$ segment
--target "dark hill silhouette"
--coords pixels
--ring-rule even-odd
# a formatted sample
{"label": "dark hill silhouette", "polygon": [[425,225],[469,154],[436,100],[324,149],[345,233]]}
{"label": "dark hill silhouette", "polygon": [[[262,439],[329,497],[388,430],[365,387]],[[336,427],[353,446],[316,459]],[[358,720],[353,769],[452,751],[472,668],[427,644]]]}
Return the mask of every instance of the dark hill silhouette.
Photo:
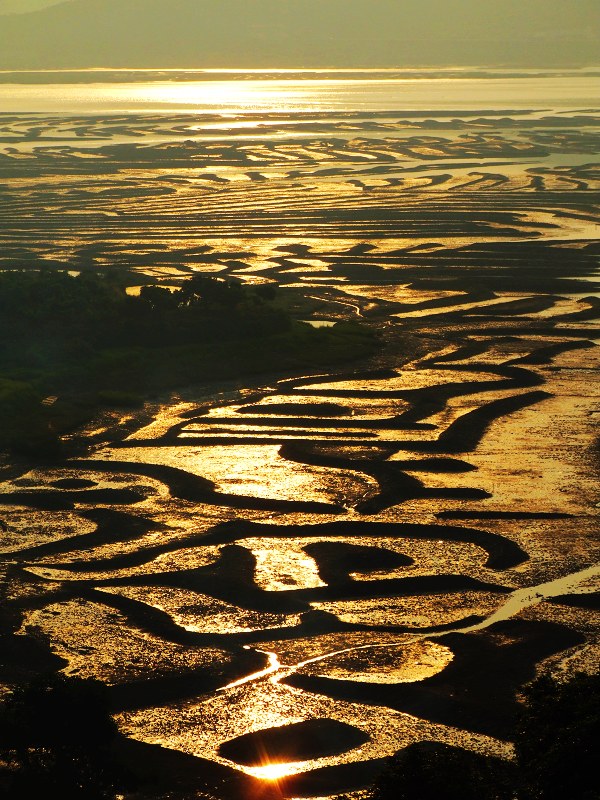
{"label": "dark hill silhouette", "polygon": [[0,17],[0,69],[107,67],[223,67],[376,66],[507,65],[564,66],[593,62],[599,22],[598,6],[590,0],[582,0],[574,5],[551,0],[507,0],[499,4],[476,3],[471,0],[424,0],[399,3],[393,0],[197,0],[73,0],[37,12]]}

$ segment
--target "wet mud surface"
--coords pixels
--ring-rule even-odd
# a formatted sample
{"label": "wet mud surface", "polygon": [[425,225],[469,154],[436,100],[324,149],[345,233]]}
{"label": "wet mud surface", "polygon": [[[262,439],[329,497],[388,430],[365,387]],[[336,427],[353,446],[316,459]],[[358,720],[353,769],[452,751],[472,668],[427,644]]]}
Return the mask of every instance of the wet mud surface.
{"label": "wet mud surface", "polygon": [[0,269],[130,270],[131,290],[150,281],[173,286],[198,271],[306,293],[302,317],[316,325],[357,318],[379,330],[383,347],[376,357],[342,371],[253,378],[252,383],[188,387],[169,399],[159,397],[125,420],[109,415],[86,431],[88,450],[49,466],[4,465],[0,490],[2,601],[0,682],[6,689],[48,668],[105,681],[130,761],[153,763],[157,785],[186,797],[203,785],[220,797],[331,797],[365,787],[393,752],[416,742],[433,740],[508,758],[520,687],[541,670],[591,669],[598,661],[598,473],[599,359],[598,116],[589,111],[518,113],[482,112],[212,117],[153,115],[98,117],[0,115]]}

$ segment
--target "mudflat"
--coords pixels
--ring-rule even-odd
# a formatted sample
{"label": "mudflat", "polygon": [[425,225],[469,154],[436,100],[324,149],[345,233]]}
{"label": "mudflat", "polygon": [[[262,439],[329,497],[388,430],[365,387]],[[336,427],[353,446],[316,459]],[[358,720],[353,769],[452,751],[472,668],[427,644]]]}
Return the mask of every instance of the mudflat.
{"label": "mudflat", "polygon": [[137,765],[150,758],[160,778],[156,794],[204,789],[224,798],[358,796],[394,752],[415,742],[433,740],[509,759],[520,688],[542,670],[558,673],[592,669],[598,658],[598,448],[599,292],[598,265],[599,112],[591,108],[540,108],[532,96],[530,108],[304,111],[296,113],[0,114],[0,268],[125,275],[131,294],[149,284],[176,288],[197,273],[279,287],[298,303],[298,317],[316,326],[357,319],[380,337],[377,354],[330,369],[288,369],[240,379],[177,387],[173,395],[148,398],[143,410],[110,410],[70,436],[79,447],[51,465],[4,459],[0,495],[3,601],[1,681],[5,690],[48,668],[100,679],[108,685],[126,756]]}

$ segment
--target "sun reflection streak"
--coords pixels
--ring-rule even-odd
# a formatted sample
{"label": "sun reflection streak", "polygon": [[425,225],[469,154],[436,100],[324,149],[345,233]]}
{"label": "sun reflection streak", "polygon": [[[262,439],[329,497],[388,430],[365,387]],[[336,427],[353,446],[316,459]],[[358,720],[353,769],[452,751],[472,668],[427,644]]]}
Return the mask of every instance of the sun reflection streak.
{"label": "sun reflection streak", "polygon": [[248,774],[262,780],[276,782],[297,772],[303,766],[303,762],[287,762],[277,763],[278,762],[265,764],[257,767],[247,767],[245,770]]}
{"label": "sun reflection streak", "polygon": [[[210,109],[223,109],[235,113],[259,111],[266,109],[276,112],[307,111],[317,110],[325,99],[313,90],[323,87],[328,81],[312,81],[309,87],[305,81],[281,80],[250,80],[246,81],[226,80],[173,83],[169,81],[148,83],[140,86],[136,85],[132,93],[137,103],[199,110]],[[335,81],[341,86],[352,85],[351,81]]]}

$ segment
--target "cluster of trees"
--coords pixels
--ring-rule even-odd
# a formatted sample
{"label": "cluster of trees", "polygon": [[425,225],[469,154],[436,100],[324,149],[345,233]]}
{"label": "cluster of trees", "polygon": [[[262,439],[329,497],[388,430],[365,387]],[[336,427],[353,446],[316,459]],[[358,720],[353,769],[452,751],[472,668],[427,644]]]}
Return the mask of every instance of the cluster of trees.
{"label": "cluster of trees", "polygon": [[13,271],[0,273],[0,449],[10,449],[32,455],[53,455],[58,447],[58,433],[75,427],[92,416],[100,405],[140,405],[148,393],[211,380],[238,378],[250,374],[319,366],[369,355],[375,349],[375,338],[369,330],[353,323],[341,323],[331,328],[315,329],[292,318],[281,291],[271,285],[248,286],[236,281],[198,275],[175,289],[152,285],[143,287],[138,296],[130,296],[119,276],[84,273],[74,276],[64,272]]}
{"label": "cluster of trees", "polygon": [[511,763],[435,742],[423,742],[400,751],[376,783],[370,794],[370,800],[600,800],[600,779],[598,773],[598,743],[600,739],[600,674],[591,675],[580,674],[563,683],[545,675],[527,687],[521,714],[515,730],[515,762]]}
{"label": "cluster of trees", "polygon": [[57,438],[51,431],[40,393],[36,391],[31,383],[0,378],[0,449],[7,448],[13,450],[21,449],[33,453],[44,454],[51,456],[57,454],[58,442]]}
{"label": "cluster of trees", "polygon": [[204,341],[247,336],[257,337],[289,329],[292,320],[285,312],[273,304],[277,291],[270,286],[247,287],[239,282],[199,275],[184,282],[180,288],[175,290],[153,285],[143,287],[138,296],[130,296],[119,277],[89,273],[73,276],[65,272],[10,271],[0,274],[0,332],[3,342],[21,343],[25,339],[33,350],[30,355],[34,358],[36,346],[44,356],[53,357],[53,350],[60,349],[60,355],[81,352],[87,347],[179,344],[200,339]]}

